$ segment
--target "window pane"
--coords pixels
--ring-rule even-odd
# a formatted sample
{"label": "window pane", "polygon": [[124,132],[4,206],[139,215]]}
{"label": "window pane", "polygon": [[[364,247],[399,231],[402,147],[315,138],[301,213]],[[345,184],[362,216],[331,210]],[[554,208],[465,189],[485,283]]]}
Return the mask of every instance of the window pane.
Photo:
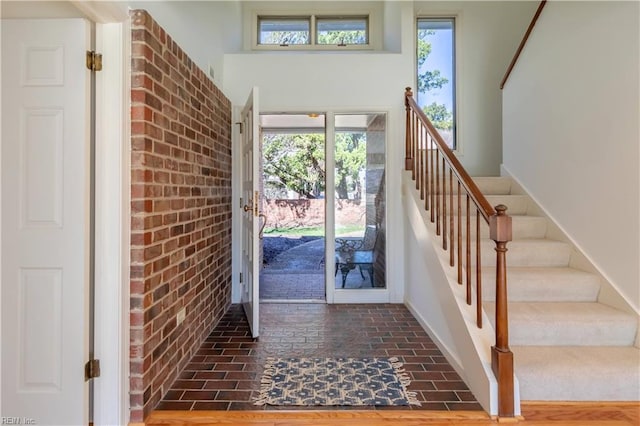
{"label": "window pane", "polygon": [[286,45],[309,44],[310,40],[310,20],[306,18],[259,18],[259,44]]}
{"label": "window pane", "polygon": [[317,44],[339,45],[360,44],[368,44],[368,19],[365,17],[351,17],[347,18],[317,18]]}
{"label": "window pane", "polygon": [[382,114],[335,114],[335,121],[335,267],[335,289],[369,289],[386,287],[386,245],[385,156],[386,115]]}
{"label": "window pane", "polygon": [[418,104],[425,112],[445,141],[454,150],[456,143],[455,138],[456,134],[455,87],[455,23],[453,18],[422,18],[418,20],[417,61],[417,85],[418,89],[417,98]]}

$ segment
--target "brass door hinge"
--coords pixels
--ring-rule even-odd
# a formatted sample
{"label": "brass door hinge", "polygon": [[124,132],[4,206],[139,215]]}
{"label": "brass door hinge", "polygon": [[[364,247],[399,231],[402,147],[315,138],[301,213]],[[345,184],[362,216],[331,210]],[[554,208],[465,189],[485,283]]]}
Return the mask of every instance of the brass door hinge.
{"label": "brass door hinge", "polygon": [[102,71],[102,54],[97,53],[94,51],[86,51],[86,66],[89,70],[94,71]]}
{"label": "brass door hinge", "polygon": [[94,378],[100,377],[100,361],[97,359],[90,359],[85,365],[85,381],[87,381]]}

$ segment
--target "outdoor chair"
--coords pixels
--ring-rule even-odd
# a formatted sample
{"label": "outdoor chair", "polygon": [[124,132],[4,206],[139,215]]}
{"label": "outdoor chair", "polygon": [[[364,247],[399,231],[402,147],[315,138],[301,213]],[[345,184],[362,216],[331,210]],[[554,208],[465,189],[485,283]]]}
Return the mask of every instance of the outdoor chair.
{"label": "outdoor chair", "polygon": [[377,228],[373,225],[368,225],[365,230],[364,237],[360,238],[357,237],[353,238],[348,237],[336,239],[335,265],[335,277],[340,270],[342,281],[342,288],[345,287],[347,277],[350,271],[358,267],[363,280],[365,280],[363,269],[367,270],[373,288],[373,267],[374,249],[377,236]]}

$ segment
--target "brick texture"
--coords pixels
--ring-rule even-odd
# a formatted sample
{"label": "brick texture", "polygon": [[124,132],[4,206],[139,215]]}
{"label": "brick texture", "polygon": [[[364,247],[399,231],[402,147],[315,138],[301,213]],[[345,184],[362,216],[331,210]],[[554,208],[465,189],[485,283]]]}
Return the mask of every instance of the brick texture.
{"label": "brick texture", "polygon": [[[131,211],[130,386],[131,422],[140,422],[159,402],[231,304],[231,106],[229,101],[145,10],[131,11],[132,31],[131,124]],[[186,309],[186,319],[178,326],[176,317],[182,309]]]}

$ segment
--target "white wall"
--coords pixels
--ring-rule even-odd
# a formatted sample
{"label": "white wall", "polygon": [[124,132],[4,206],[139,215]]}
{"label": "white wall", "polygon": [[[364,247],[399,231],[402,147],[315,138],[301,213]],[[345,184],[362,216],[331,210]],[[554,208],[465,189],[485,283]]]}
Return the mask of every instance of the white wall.
{"label": "white wall", "polygon": [[166,31],[173,39],[205,73],[210,74],[210,68],[213,68],[213,80],[220,88],[224,79],[223,72],[223,56],[225,52],[239,50],[241,41],[241,1],[128,1],[130,9],[145,9]]}
{"label": "white wall", "polygon": [[2,18],[15,19],[25,19],[29,18],[33,19],[46,18],[86,18],[85,14],[80,11],[72,4],[68,1],[0,1],[0,15]]}
{"label": "white wall", "polygon": [[538,5],[538,1],[502,1],[494,2],[472,1],[467,2],[447,1],[443,2],[416,2],[415,9],[417,17],[442,16],[456,16],[457,77],[458,83],[457,100],[459,159],[472,176],[498,175],[502,152],[501,111],[502,107],[499,84]]}
{"label": "white wall", "polygon": [[[405,266],[407,271],[405,285],[405,304],[426,330],[450,363],[469,387],[478,401],[489,414],[497,416],[497,384],[491,368],[491,360],[490,347],[495,343],[495,333],[487,316],[483,314],[483,329],[476,328],[475,305],[467,305],[465,287],[457,283],[457,270],[449,266],[449,254],[442,249],[441,238],[437,237],[435,227],[430,220],[409,173],[404,171],[402,192],[404,207],[407,218],[405,229],[405,241],[406,247]],[[519,415],[519,393],[516,389],[515,397],[516,415]]]}
{"label": "white wall", "polygon": [[503,92],[503,106],[504,166],[537,200],[568,234],[636,310],[640,310],[640,210],[639,139],[640,95],[639,91],[640,61],[639,4],[635,2],[548,2],[528,43]]}
{"label": "white wall", "polygon": [[[245,51],[226,54],[224,58],[224,92],[236,106],[243,104],[252,86],[260,87],[260,109],[269,112],[286,112],[327,110],[342,111],[388,111],[387,186],[389,190],[389,252],[401,258],[403,251],[401,240],[392,236],[402,234],[404,221],[399,192],[393,189],[400,187],[400,171],[403,166],[404,152],[404,117],[403,94],[405,86],[415,86],[415,14],[413,2],[393,2],[382,9],[390,13],[384,25],[383,46],[394,50],[390,51],[337,52]],[[461,159],[473,174],[498,174],[501,160],[501,106],[499,82],[535,8],[531,2],[447,2],[433,3],[415,3],[415,8],[423,16],[446,13],[459,15],[460,21],[460,76],[459,80],[461,131],[459,140],[465,150]],[[244,6],[244,24],[245,38],[251,34],[251,16],[258,11],[268,10],[269,3],[260,2],[259,7],[249,3]],[[402,283],[404,275],[397,262],[390,261],[389,283]],[[353,2],[345,2],[343,8],[350,11]],[[281,8],[287,3],[281,2],[277,6]],[[250,45],[245,43],[244,48],[249,49]]]}
{"label": "white wall", "polygon": [[[400,187],[400,168],[403,164],[404,152],[403,91],[405,86],[411,86],[414,78],[412,55],[381,52],[312,52],[259,52],[248,51],[225,55],[225,74],[224,91],[234,104],[243,104],[252,86],[260,87],[260,110],[268,112],[326,111],[343,112],[387,112],[387,182],[388,252],[402,260],[402,240],[392,236],[402,234],[402,212],[399,191],[392,189]],[[404,270],[401,263],[390,258],[387,264],[388,281],[392,300],[397,303],[403,301],[402,286]],[[403,26],[402,35],[405,46],[411,38],[411,7],[406,7],[402,10],[404,22],[409,26]]]}

